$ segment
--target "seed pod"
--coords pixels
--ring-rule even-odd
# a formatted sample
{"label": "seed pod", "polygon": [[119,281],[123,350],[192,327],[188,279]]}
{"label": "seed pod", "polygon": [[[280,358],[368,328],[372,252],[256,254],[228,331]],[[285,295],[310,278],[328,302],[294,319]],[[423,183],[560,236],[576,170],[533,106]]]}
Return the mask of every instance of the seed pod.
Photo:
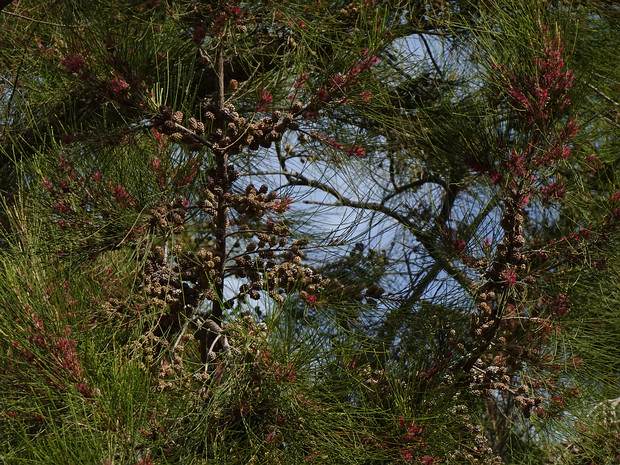
{"label": "seed pod", "polygon": [[180,111],[175,111],[172,116],[172,120],[177,123],[180,124],[183,120],[184,114]]}
{"label": "seed pod", "polygon": [[368,288],[366,292],[366,296],[369,297],[376,298],[380,298],[381,296],[385,291],[383,288],[373,283]]}
{"label": "seed pod", "polygon": [[489,316],[492,312],[492,310],[491,307],[485,302],[483,302],[478,305],[478,307],[479,311],[484,314],[489,314]]}
{"label": "seed pod", "polygon": [[299,113],[303,108],[303,103],[299,101],[298,101],[294,103],[291,108],[294,113]]}
{"label": "seed pod", "polygon": [[189,124],[190,129],[195,130],[197,127],[197,121],[194,117],[190,117],[188,121],[188,126]]}
{"label": "seed pod", "polygon": [[172,214],[172,219],[175,224],[183,224],[184,222],[184,218],[176,212]]}
{"label": "seed pod", "polygon": [[176,133],[171,134],[170,139],[176,142],[178,142],[182,141],[183,137],[183,134],[179,132],[174,132]]}
{"label": "seed pod", "polygon": [[280,123],[274,126],[274,131],[275,131],[281,134],[285,132],[288,126],[288,124],[283,122]]}

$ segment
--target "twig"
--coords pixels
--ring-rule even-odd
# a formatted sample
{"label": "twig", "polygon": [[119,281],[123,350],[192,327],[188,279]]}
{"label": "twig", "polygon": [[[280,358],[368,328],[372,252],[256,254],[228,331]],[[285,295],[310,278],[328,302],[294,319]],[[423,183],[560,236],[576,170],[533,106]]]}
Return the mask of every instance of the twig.
{"label": "twig", "polygon": [[187,329],[189,326],[190,321],[191,320],[187,319],[180,332],[179,335],[174,343],[172,347],[172,351],[173,355],[175,354],[177,346],[178,346]]}
{"label": "twig", "polygon": [[444,188],[447,188],[447,185],[444,179],[437,175],[428,174],[424,173],[422,177],[405,185],[399,186],[392,192],[382,199],[381,205],[383,205],[390,199],[412,188],[419,187],[427,183],[434,183],[439,185]]}
{"label": "twig", "polygon": [[[334,188],[318,181],[308,179],[300,173],[286,172],[281,173],[286,176],[290,185],[306,186],[321,190],[335,197],[338,202],[337,206],[343,206],[360,209],[364,209],[379,212],[389,217],[394,219],[399,223],[407,228],[411,232],[427,251],[430,256],[439,263],[446,272],[451,276],[465,289],[469,289],[472,282],[469,277],[450,262],[450,261],[440,249],[433,234],[424,231],[418,227],[407,217],[389,208],[384,205],[371,202],[360,202],[352,200],[344,196]],[[459,190],[446,189],[447,193],[439,220],[446,220],[449,216],[449,212]]]}
{"label": "twig", "polygon": [[429,45],[428,44],[428,43],[424,37],[424,35],[421,35],[420,37],[429,55],[431,61],[433,65],[439,76],[443,79],[444,79],[443,73],[442,72],[435,60]]}
{"label": "twig", "polygon": [[221,42],[216,50],[216,73],[218,80],[218,107],[221,111],[224,108],[225,100],[224,101],[225,93],[225,85],[223,53],[223,42]]}
{"label": "twig", "polygon": [[620,103],[617,102],[612,99],[596,87],[590,83],[586,83],[587,86],[598,94],[604,99],[616,106],[620,106]]}
{"label": "twig", "polygon": [[5,5],[0,4],[0,11],[5,14],[17,17],[34,23],[52,26],[59,27],[77,28],[90,26],[89,24],[81,25],[68,25],[55,23],[39,20],[34,19],[26,16],[15,13],[1,10]]}

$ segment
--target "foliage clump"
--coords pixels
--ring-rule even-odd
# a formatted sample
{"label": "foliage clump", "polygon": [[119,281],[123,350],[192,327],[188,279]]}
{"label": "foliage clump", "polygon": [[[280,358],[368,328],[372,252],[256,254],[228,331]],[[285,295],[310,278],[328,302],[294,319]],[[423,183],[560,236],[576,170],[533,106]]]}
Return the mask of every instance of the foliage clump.
{"label": "foliage clump", "polygon": [[0,169],[3,203],[0,278],[0,424],[7,433],[0,443],[0,456],[6,463],[311,463],[390,464],[615,463],[620,457],[618,438],[618,232],[620,210],[616,179],[618,75],[608,62],[616,53],[617,10],[606,2],[330,1],[217,1],[211,2],[31,2],[8,2],[0,12],[6,33],[0,41]]}

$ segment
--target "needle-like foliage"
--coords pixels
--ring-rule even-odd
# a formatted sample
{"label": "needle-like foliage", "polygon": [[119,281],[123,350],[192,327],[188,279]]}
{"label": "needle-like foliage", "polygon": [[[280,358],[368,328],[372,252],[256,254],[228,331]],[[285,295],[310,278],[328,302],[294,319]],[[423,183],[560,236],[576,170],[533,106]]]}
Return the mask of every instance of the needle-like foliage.
{"label": "needle-like foliage", "polygon": [[287,1],[26,1],[0,2],[0,168],[2,203],[0,249],[0,413],[2,463],[183,464],[611,464],[620,462],[619,234],[618,145],[620,82],[617,66],[620,11],[614,2],[331,0]]}

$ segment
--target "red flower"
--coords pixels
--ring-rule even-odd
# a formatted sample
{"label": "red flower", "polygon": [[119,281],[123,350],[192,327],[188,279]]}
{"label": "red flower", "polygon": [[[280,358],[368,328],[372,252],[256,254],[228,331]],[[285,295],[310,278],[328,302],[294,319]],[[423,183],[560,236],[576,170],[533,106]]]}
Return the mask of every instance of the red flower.
{"label": "red flower", "polygon": [[512,286],[516,285],[517,281],[516,273],[514,269],[507,269],[509,270],[505,270],[502,274],[502,278],[503,277],[507,286]]}
{"label": "red flower", "polygon": [[456,252],[458,254],[462,253],[465,249],[466,245],[465,241],[461,239],[455,239],[452,244],[453,248]]}
{"label": "red flower", "polygon": [[413,451],[410,449],[404,449],[399,451],[402,459],[407,462],[411,462],[415,457],[413,454]]}
{"label": "red flower", "polygon": [[78,74],[82,70],[84,63],[82,58],[78,56],[72,55],[67,55],[61,63],[69,72]]}
{"label": "red flower", "polygon": [[436,457],[432,458],[429,456],[420,457],[420,460],[423,464],[427,465],[431,465],[436,463],[439,461],[439,457]]}
{"label": "red flower", "polygon": [[193,41],[198,42],[202,42],[202,41],[206,36],[207,31],[203,28],[199,27],[195,29],[195,30],[192,37]]}
{"label": "red flower", "polygon": [[126,90],[130,88],[130,85],[120,77],[117,77],[109,83],[112,85],[112,86],[115,93],[119,93]]}
{"label": "red flower", "polygon": [[256,107],[256,111],[265,111],[267,107],[267,105],[271,103],[273,101],[273,97],[269,92],[265,91],[263,91],[262,93],[261,91],[260,101],[259,103]]}
{"label": "red flower", "polygon": [[274,206],[273,211],[277,213],[283,213],[288,210],[290,209],[290,204],[293,202],[291,198],[286,198],[281,201],[277,200],[274,202]]}
{"label": "red flower", "polygon": [[351,146],[346,149],[346,154],[354,156],[359,158],[363,158],[367,155],[366,154],[364,150],[361,146]]}

